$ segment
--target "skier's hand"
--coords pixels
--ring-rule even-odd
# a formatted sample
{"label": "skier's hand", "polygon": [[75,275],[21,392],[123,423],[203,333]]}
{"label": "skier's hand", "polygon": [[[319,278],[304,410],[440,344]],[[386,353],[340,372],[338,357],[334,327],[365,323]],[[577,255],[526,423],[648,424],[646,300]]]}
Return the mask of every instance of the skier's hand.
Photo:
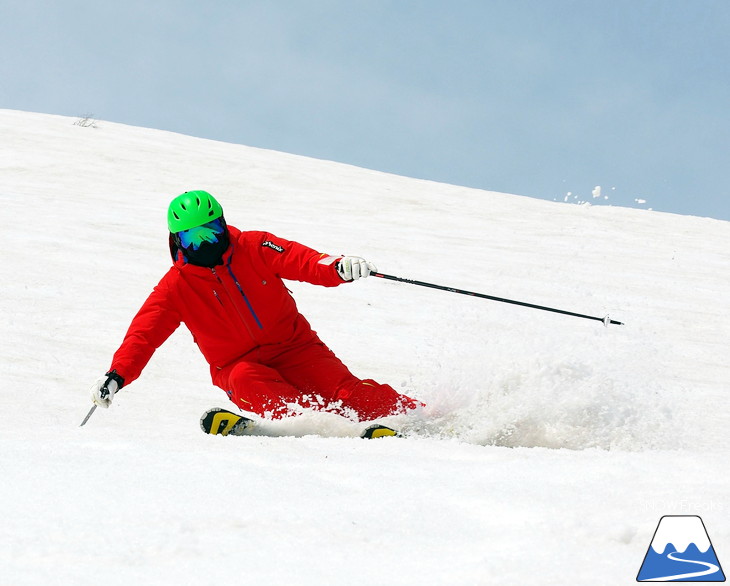
{"label": "skier's hand", "polygon": [[373,263],[369,262],[362,258],[353,256],[346,256],[339,259],[336,266],[339,276],[345,281],[354,281],[366,277],[372,272],[377,272],[377,269]]}
{"label": "skier's hand", "polygon": [[107,409],[111,404],[115,393],[124,385],[124,380],[114,369],[98,379],[91,388],[91,396],[92,400],[96,405]]}

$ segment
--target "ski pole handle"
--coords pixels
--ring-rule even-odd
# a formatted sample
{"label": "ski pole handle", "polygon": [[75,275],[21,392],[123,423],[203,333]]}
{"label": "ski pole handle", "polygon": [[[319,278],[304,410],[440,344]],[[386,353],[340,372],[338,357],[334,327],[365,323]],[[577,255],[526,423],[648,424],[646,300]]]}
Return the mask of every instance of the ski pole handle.
{"label": "ski pole handle", "polygon": [[[85,425],[98,406],[95,403],[91,408],[86,416],[82,422],[81,421],[80,427]],[[100,397],[103,399],[107,397],[109,393],[108,387],[105,385],[100,392]]]}
{"label": "ski pole handle", "polygon": [[[94,404],[91,408],[86,416],[81,423],[80,427],[84,426],[88,421],[96,409],[98,404]],[[105,385],[100,391],[100,397],[103,399],[108,396],[109,392],[107,385]]]}
{"label": "ski pole handle", "polygon": [[[114,391],[110,391],[109,386],[111,382],[114,382],[118,390],[123,386],[124,380],[114,369],[106,374],[107,378],[103,384],[99,389],[99,395],[98,400],[104,400],[111,394],[113,398]],[[94,404],[80,425],[80,426],[84,426],[96,409],[99,404],[95,396],[96,386],[92,388],[92,397],[94,401]],[[97,385],[100,383],[97,380]]]}

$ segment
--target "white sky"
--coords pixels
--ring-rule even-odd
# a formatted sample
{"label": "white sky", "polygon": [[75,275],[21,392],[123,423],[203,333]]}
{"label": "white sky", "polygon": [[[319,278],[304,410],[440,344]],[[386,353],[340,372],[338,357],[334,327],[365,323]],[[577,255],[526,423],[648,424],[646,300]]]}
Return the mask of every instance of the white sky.
{"label": "white sky", "polygon": [[[730,2],[723,0],[405,0],[160,1],[0,0],[0,107],[77,116],[92,114],[97,118],[334,160],[399,174],[561,201],[633,206],[730,220]],[[596,185],[602,186],[600,199],[591,195]]]}

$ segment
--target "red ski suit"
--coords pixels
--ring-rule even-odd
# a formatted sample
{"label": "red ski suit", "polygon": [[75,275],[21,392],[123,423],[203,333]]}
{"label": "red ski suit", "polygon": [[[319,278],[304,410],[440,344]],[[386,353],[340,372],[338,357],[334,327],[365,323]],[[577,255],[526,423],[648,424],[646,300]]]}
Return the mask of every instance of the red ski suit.
{"label": "red ski suit", "polygon": [[417,401],[398,393],[390,386],[356,378],[319,338],[299,311],[282,279],[297,280],[324,286],[336,286],[344,283],[336,271],[336,257],[327,256],[298,243],[281,239],[265,232],[242,232],[229,225],[231,244],[223,256],[224,263],[211,269],[186,263],[180,251],[173,265],[155,288],[134,318],[120,347],[115,354],[111,365],[128,384],[137,379],[155,351],[182,323],[186,325],[210,366],[213,383],[228,393],[229,399],[242,409],[263,416],[278,418],[290,413],[290,404],[332,410],[365,421],[401,412],[416,407]]}

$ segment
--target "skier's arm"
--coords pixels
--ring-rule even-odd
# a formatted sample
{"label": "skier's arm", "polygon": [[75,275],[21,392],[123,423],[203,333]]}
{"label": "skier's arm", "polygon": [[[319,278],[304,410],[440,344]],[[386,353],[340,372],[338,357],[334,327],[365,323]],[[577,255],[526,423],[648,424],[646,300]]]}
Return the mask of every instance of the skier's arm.
{"label": "skier's arm", "polygon": [[109,371],[115,371],[123,380],[125,386],[137,379],[155,351],[177,328],[181,324],[181,319],[172,302],[170,289],[164,277],[144,303],[132,321],[121,345],[114,355]]}
{"label": "skier's arm", "polygon": [[260,233],[259,253],[264,263],[283,279],[303,281],[318,285],[329,286],[336,286],[345,282],[368,276],[370,272],[376,270],[373,264],[358,257],[344,256],[334,256],[321,253],[302,244],[280,238],[268,233]]}

